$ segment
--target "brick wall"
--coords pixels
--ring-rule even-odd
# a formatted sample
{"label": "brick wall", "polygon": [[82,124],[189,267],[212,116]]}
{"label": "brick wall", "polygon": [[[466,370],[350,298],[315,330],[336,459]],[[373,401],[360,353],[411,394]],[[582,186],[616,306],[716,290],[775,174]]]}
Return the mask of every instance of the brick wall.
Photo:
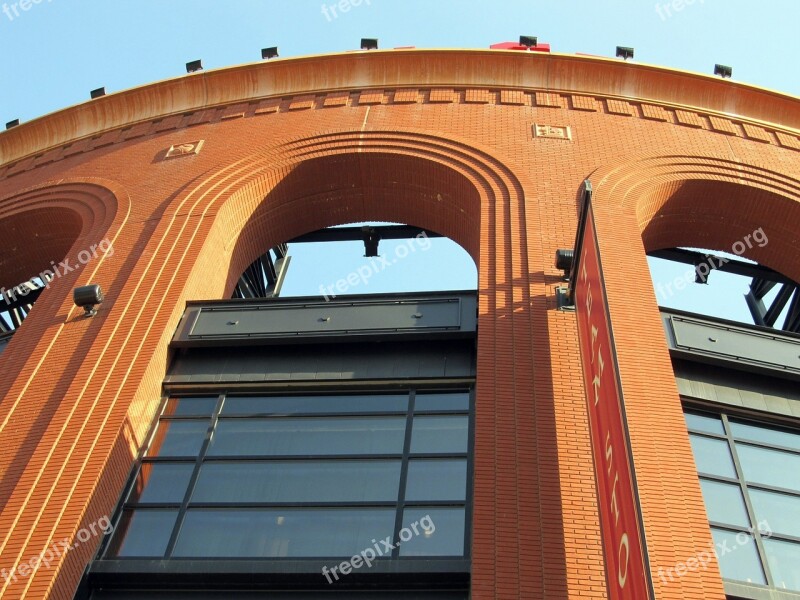
{"label": "brick wall", "polygon": [[[652,569],[671,567],[712,544],[644,251],[687,243],[725,250],[742,234],[763,226],[771,243],[750,256],[800,281],[800,265],[792,256],[800,229],[800,183],[791,176],[800,168],[800,140],[795,132],[657,103],[544,90],[438,87],[320,93],[256,100],[173,115],[106,132],[0,166],[0,216],[56,205],[82,226],[63,227],[68,258],[106,238],[114,241],[114,252],[56,280],[0,357],[0,567],[19,565],[113,510],[132,460],[157,408],[168,358],[167,345],[187,300],[228,297],[241,270],[263,250],[300,234],[330,225],[367,220],[399,221],[436,230],[463,245],[479,265],[479,323],[472,587],[474,598],[602,598],[607,595],[574,314],[555,311],[554,289],[562,282],[552,263],[555,249],[572,247],[577,221],[578,190],[585,177],[593,180],[599,236]],[[95,537],[30,575],[0,581],[1,598],[70,598],[98,541]],[[36,219],[20,219],[15,239],[0,239],[0,253],[14,252],[18,272],[35,275],[43,258],[30,240],[59,226]],[[653,575],[657,598],[724,598],[718,571],[712,566],[665,585]],[[72,287],[100,282],[107,296],[96,317],[84,320],[71,301]]]}

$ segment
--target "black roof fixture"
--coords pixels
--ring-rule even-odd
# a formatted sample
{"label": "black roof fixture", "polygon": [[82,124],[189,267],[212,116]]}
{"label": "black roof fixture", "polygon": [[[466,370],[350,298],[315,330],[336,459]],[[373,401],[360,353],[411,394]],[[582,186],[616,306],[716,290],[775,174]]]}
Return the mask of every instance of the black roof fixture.
{"label": "black roof fixture", "polygon": [[195,60],[186,63],[186,69],[187,73],[193,73],[198,71],[203,70],[202,61],[200,60]]}
{"label": "black roof fixture", "polygon": [[91,99],[95,99],[104,96],[106,93],[104,86],[90,91],[90,95]]}
{"label": "black roof fixture", "polygon": [[530,47],[534,47],[538,45],[538,38],[535,36],[519,36],[519,44],[523,46]]}
{"label": "black roof fixture", "polygon": [[714,70],[714,74],[723,78],[732,78],[732,67],[724,65],[719,64],[715,64]]}
{"label": "black roof fixture", "polygon": [[378,38],[362,38],[361,41],[361,46],[360,46],[362,50],[371,50],[378,49]]}
{"label": "black roof fixture", "polygon": [[261,48],[261,55],[262,59],[268,60],[279,56],[278,51],[278,46],[275,47]]}
{"label": "black roof fixture", "polygon": [[19,119],[15,119],[6,123],[6,128],[7,130],[12,128],[18,126],[20,123]]}
{"label": "black roof fixture", "polygon": [[624,60],[632,59],[634,56],[634,48],[630,47],[618,46],[616,48],[616,57],[621,58]]}

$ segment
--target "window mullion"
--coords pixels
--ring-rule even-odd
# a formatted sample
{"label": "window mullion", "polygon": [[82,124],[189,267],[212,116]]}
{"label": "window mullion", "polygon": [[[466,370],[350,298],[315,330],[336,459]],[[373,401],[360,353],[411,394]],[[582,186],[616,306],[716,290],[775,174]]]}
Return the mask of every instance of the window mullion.
{"label": "window mullion", "polygon": [[[403,457],[401,465],[401,472],[395,523],[394,527],[392,543],[399,539],[399,533],[403,526],[403,516],[405,504],[405,497],[409,463],[409,458],[414,414],[414,410],[416,391],[411,389],[406,420],[406,427],[403,450]],[[395,546],[392,551],[392,558],[399,558],[399,547]]]}
{"label": "window mullion", "polygon": [[743,496],[749,520],[751,524],[752,534],[768,586],[774,587],[775,585],[768,563],[765,550],[758,525],[758,520],[755,514],[754,508],[750,499],[746,481],[738,456],[735,443],[726,414],[722,413],[720,414],[734,464],[735,470]]}
{"label": "window mullion", "polygon": [[187,511],[189,502],[199,476],[199,472],[213,436],[225,396],[224,394],[220,394],[214,411],[211,416],[209,426],[205,438],[198,454],[195,460],[195,465],[174,526],[165,553],[165,558],[170,558],[171,556]]}

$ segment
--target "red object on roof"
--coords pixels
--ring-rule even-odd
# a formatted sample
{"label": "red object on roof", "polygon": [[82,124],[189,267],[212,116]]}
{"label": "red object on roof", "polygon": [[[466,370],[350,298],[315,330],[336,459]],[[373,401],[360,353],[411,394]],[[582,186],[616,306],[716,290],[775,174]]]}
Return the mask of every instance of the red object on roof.
{"label": "red object on roof", "polygon": [[527,47],[519,44],[515,42],[503,42],[490,45],[490,49],[503,49],[520,50],[527,51]]}
{"label": "red object on roof", "polygon": [[527,51],[544,52],[550,52],[550,43],[540,43],[535,46],[529,47],[520,44],[516,42],[502,42],[490,45],[490,49],[503,49]]}

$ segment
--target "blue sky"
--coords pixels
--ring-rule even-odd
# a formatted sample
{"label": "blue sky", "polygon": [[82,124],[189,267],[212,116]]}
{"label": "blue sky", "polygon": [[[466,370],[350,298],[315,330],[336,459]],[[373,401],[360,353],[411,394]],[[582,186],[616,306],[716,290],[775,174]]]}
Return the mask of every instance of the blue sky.
{"label": "blue sky", "polygon": [[[708,73],[716,62],[733,66],[734,79],[800,96],[800,80],[796,63],[800,50],[796,27],[800,9],[797,0],[663,0],[559,0],[364,0],[344,13],[330,0],[0,0],[0,124],[15,118],[26,120],[87,100],[91,90],[105,85],[108,93],[184,74],[186,61],[201,58],[206,69],[257,61],[262,47],[278,45],[282,58],[357,49],[360,37],[379,37],[382,49],[396,46],[484,48],[495,42],[517,39],[520,34],[536,35],[557,51],[611,55],[616,45],[634,46],[637,61]],[[398,260],[392,267],[351,289],[349,293],[403,289],[475,287],[475,269],[465,252],[442,239],[429,248],[398,259],[395,247],[381,245],[382,252]],[[318,294],[319,285],[332,283],[367,263],[357,245],[320,253],[311,248],[292,248],[293,261],[284,294]],[[740,319],[748,317],[740,295],[748,285],[744,282],[733,285],[737,295],[710,293],[718,286],[692,286],[661,300],[663,304]],[[657,267],[654,280],[668,282],[687,269],[679,264],[671,271]],[[713,273],[712,282],[727,279],[721,273]]]}

